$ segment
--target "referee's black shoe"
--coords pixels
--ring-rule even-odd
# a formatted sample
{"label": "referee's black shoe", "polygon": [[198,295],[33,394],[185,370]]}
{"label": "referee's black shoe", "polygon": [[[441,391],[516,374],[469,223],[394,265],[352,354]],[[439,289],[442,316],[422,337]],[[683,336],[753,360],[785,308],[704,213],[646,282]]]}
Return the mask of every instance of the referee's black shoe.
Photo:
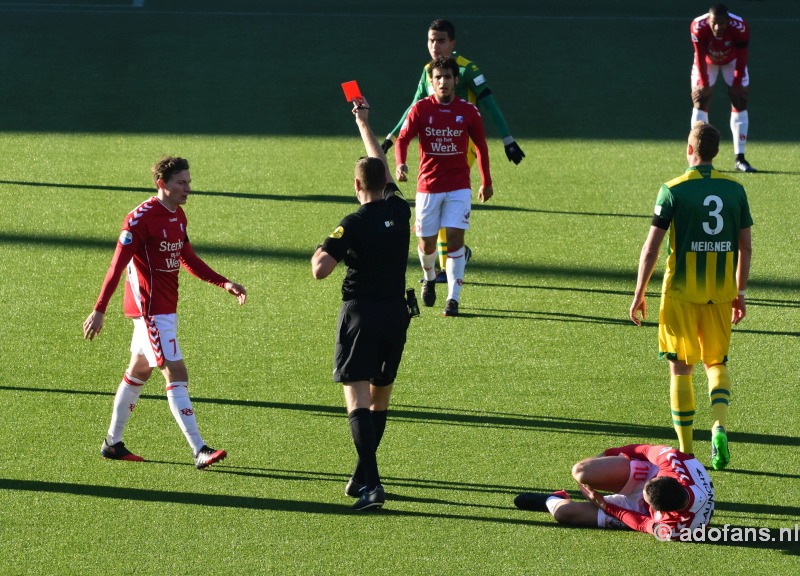
{"label": "referee's black shoe", "polygon": [[382,485],[378,484],[374,489],[370,491],[365,487],[361,492],[359,499],[353,504],[352,509],[359,511],[371,508],[377,508],[382,507],[385,501],[385,493]]}
{"label": "referee's black shoe", "polygon": [[362,492],[366,485],[360,483],[356,481],[354,477],[351,477],[347,483],[344,491],[347,496],[354,498],[359,498]]}

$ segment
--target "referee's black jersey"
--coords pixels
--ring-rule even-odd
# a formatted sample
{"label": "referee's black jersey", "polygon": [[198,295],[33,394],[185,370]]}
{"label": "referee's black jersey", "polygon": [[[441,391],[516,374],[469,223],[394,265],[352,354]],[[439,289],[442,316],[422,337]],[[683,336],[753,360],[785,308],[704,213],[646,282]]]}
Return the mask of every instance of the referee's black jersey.
{"label": "referee's black jersey", "polygon": [[410,238],[410,222],[411,212],[408,203],[399,195],[391,195],[387,198],[363,204],[358,211],[345,217],[334,231],[323,243],[323,250],[339,261],[344,261],[348,269],[342,286],[343,300],[365,299],[372,300],[390,300],[405,298],[405,278]]}

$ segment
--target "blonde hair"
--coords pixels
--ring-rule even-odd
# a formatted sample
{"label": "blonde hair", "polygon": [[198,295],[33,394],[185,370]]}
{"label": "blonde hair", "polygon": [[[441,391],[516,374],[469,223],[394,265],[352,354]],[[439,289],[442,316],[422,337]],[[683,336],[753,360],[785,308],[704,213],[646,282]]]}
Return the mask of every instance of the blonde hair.
{"label": "blonde hair", "polygon": [[717,154],[719,150],[720,134],[718,130],[710,124],[698,121],[694,125],[689,133],[688,142],[692,147],[695,155],[705,162],[710,162]]}

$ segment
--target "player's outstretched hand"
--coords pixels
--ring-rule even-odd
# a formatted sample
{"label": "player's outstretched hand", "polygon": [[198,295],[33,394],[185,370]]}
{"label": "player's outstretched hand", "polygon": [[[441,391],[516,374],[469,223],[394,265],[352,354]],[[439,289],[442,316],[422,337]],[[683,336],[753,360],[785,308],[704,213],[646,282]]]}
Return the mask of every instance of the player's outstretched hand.
{"label": "player's outstretched hand", "polygon": [[745,295],[740,295],[733,301],[732,314],[732,324],[738,324],[746,315],[746,310]]}
{"label": "player's outstretched hand", "polygon": [[516,142],[513,141],[505,145],[505,152],[507,157],[509,161],[512,161],[516,166],[520,163],[525,156],[524,153]]}
{"label": "player's outstretched hand", "polygon": [[[639,300],[634,299],[631,305],[629,313],[630,318],[637,326],[641,326],[643,321],[646,317],[646,302],[644,298],[642,298]],[[641,312],[641,320],[638,316],[637,312]]]}
{"label": "player's outstretched hand", "polygon": [[407,178],[408,168],[406,164],[400,164],[396,166],[395,178],[396,176],[397,181],[402,182],[406,182]]}
{"label": "player's outstretched hand", "polygon": [[384,154],[387,154],[389,150],[393,146],[394,142],[390,134],[383,142],[381,145],[382,151],[383,149]]}
{"label": "player's outstretched hand", "polygon": [[227,282],[224,286],[224,289],[229,293],[237,297],[237,299],[240,305],[245,304],[247,297],[246,289],[242,285],[231,282]]}
{"label": "player's outstretched hand", "polygon": [[605,510],[605,500],[603,496],[587,484],[579,484],[579,487],[584,496],[593,504],[599,508]]}
{"label": "player's outstretched hand", "polygon": [[94,310],[87,318],[83,324],[84,339],[91,340],[102,331],[104,320],[104,314]]}
{"label": "player's outstretched hand", "polygon": [[691,96],[693,102],[697,107],[702,108],[706,105],[708,100],[712,94],[712,88],[703,86],[695,86],[692,90]]}
{"label": "player's outstretched hand", "polygon": [[490,199],[493,195],[493,186],[481,186],[479,190],[478,197],[481,203],[484,203]]}

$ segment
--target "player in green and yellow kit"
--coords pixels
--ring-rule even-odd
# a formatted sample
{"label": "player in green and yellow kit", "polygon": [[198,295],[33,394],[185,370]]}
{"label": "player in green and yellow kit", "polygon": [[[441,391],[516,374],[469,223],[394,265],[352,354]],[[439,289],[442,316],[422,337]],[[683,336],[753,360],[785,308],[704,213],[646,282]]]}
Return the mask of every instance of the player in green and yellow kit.
{"label": "player in green and yellow kit", "polygon": [[[429,26],[427,43],[430,56],[434,60],[440,56],[454,56],[459,67],[459,80],[456,86],[456,95],[479,107],[482,114],[489,113],[503,140],[505,151],[509,161],[519,164],[525,156],[511,134],[504,117],[483,74],[476,64],[456,52],[455,26],[447,20],[436,19]],[[388,152],[397,137],[412,106],[417,102],[433,94],[433,90],[428,73],[429,63],[425,65],[413,100],[394,128],[387,136],[382,145],[384,152]],[[447,245],[443,228],[439,231],[438,247],[440,267],[444,272],[447,255]],[[474,147],[471,142],[467,161],[471,167],[476,157]],[[446,277],[436,280],[446,283]],[[426,305],[434,305],[422,298]],[[424,296],[428,286],[423,287]]]}
{"label": "player in green and yellow kit", "polygon": [[715,170],[711,163],[719,150],[720,133],[713,126],[698,121],[690,131],[687,148],[688,169],[685,174],[664,184],[658,194],[651,228],[640,257],[636,290],[630,310],[630,318],[639,326],[646,313],[645,296],[647,285],[657,262],[659,249],[665,234],[669,231],[667,266],[663,281],[659,325],[659,356],[670,361],[670,401],[673,419],[682,452],[693,453],[692,433],[695,404],[692,377],[693,365],[702,359],[706,369],[712,414],[712,467],[723,470],[731,460],[725,426],[731,387],[726,364],[732,325],[742,320],[746,314],[745,293],[751,262],[751,227],[753,223],[745,190],[741,184]]}

